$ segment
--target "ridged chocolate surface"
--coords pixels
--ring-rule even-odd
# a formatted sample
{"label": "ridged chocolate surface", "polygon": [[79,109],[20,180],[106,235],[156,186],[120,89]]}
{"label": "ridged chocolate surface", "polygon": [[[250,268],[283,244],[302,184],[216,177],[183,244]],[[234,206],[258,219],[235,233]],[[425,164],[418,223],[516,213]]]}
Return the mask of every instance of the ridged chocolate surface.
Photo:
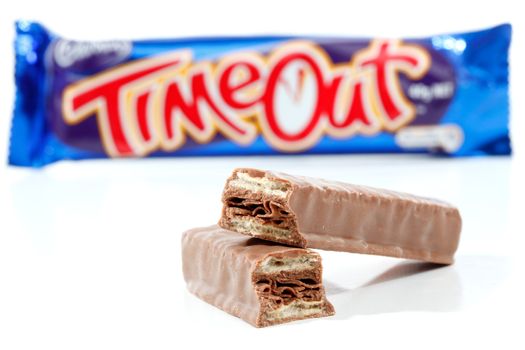
{"label": "ridged chocolate surface", "polygon": [[[216,225],[213,226],[193,229],[185,232],[182,237],[183,274],[189,291],[205,301],[258,327],[268,326],[274,324],[305,318],[327,316],[334,313],[332,305],[326,300],[321,282],[322,268],[320,262],[316,268],[305,272],[297,271],[288,274],[278,273],[264,273],[257,269],[267,257],[292,258],[306,254],[319,256],[315,253],[304,249],[283,246],[270,242],[248,237],[238,233],[226,230]],[[281,320],[268,320],[264,318],[263,311],[276,306],[276,300],[280,303],[285,304],[292,300],[294,296],[322,301],[324,310],[319,314]],[[310,279],[318,281],[309,287],[304,284]],[[258,279],[263,279],[258,284]],[[283,293],[282,297],[277,293]]]}
{"label": "ridged chocolate surface", "polygon": [[[431,262],[448,264],[453,262],[453,256],[458,246],[461,228],[461,219],[458,209],[445,202],[398,192],[319,179],[296,176],[275,172],[250,169],[237,169],[226,184],[223,199],[242,197],[258,198],[262,201],[278,201],[286,211],[291,213],[291,220],[298,230],[291,235],[298,234],[304,243],[298,244],[298,238],[288,241],[280,239],[281,243],[320,249],[374,254],[422,260]],[[288,183],[289,189],[284,199],[266,195],[229,187],[229,182],[236,177],[239,172],[248,174],[252,177],[264,177],[273,181]],[[225,204],[220,224],[227,227],[225,215],[228,211]]]}

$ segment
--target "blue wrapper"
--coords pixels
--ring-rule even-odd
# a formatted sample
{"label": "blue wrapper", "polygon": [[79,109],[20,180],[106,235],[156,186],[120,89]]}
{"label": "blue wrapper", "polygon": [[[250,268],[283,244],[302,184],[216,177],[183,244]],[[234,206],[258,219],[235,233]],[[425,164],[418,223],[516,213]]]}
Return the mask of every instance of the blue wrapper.
{"label": "blue wrapper", "polygon": [[510,155],[508,88],[508,53],[512,27],[507,24],[481,31],[410,39],[362,39],[280,36],[195,38],[164,40],[90,42],[67,40],[56,36],[38,23],[19,20],[16,24],[15,55],[16,96],[9,152],[9,163],[13,165],[39,167],[63,159],[232,155],[352,153],[427,153],[457,156]]}

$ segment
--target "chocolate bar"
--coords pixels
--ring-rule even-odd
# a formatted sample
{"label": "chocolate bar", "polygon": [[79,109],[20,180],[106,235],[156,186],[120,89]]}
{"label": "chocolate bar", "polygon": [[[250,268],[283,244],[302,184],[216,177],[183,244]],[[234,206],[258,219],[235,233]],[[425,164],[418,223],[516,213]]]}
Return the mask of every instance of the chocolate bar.
{"label": "chocolate bar", "polygon": [[189,291],[205,301],[257,327],[263,327],[303,319],[334,315],[333,306],[327,301],[322,283],[322,273],[321,256],[310,250],[282,246],[271,242],[261,240],[223,229],[216,226],[193,229],[183,233],[182,242],[183,273]]}
{"label": "chocolate bar", "polygon": [[295,176],[274,172],[251,169],[237,169],[227,181],[223,194],[223,211],[219,223],[221,227],[260,238],[293,246],[390,256],[446,264],[451,264],[458,245],[461,228],[461,219],[458,209],[447,203],[433,199],[420,197],[404,193],[319,179]]}
{"label": "chocolate bar", "polygon": [[40,167],[59,160],[128,157],[224,156],[274,154],[376,153],[437,153],[455,156],[510,154],[508,83],[508,53],[511,37],[511,25],[503,25],[477,32],[440,35],[423,38],[359,38],[304,36],[257,36],[95,41],[70,40],[55,34],[39,23],[22,20],[16,23],[15,52],[15,99],[9,150],[9,165]]}

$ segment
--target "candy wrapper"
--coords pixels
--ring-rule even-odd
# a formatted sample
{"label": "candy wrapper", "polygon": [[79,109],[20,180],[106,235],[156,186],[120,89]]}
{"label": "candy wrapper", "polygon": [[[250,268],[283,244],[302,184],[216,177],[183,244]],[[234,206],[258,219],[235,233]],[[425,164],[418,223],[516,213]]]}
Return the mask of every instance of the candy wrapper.
{"label": "candy wrapper", "polygon": [[55,36],[38,23],[21,21],[16,24],[15,54],[16,97],[10,142],[9,163],[14,165],[40,167],[58,160],[99,158],[279,154],[360,153],[431,153],[457,156],[510,154],[508,90],[508,51],[511,34],[510,24],[476,32],[441,35],[416,39],[363,39],[279,36],[165,39],[161,40],[88,42],[70,40]]}

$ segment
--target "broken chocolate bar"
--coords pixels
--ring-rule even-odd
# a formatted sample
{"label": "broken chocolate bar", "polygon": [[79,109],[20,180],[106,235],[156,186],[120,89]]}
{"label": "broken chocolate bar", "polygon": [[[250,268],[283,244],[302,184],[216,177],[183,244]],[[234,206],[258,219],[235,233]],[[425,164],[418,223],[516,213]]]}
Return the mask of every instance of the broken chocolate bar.
{"label": "broken chocolate bar", "polygon": [[215,225],[209,227],[192,229],[183,234],[182,241],[183,272],[189,291],[209,303],[258,327],[263,327],[296,320],[334,315],[334,308],[326,299],[322,283],[322,268],[320,256],[316,253],[305,249],[286,247],[223,229]]}
{"label": "broken chocolate bar", "polygon": [[251,169],[236,169],[227,181],[223,194],[223,212],[219,223],[221,227],[260,238],[293,246],[390,256],[446,264],[451,264],[458,245],[461,228],[461,219],[458,209],[442,201],[391,191],[319,179],[295,176],[274,172]]}

